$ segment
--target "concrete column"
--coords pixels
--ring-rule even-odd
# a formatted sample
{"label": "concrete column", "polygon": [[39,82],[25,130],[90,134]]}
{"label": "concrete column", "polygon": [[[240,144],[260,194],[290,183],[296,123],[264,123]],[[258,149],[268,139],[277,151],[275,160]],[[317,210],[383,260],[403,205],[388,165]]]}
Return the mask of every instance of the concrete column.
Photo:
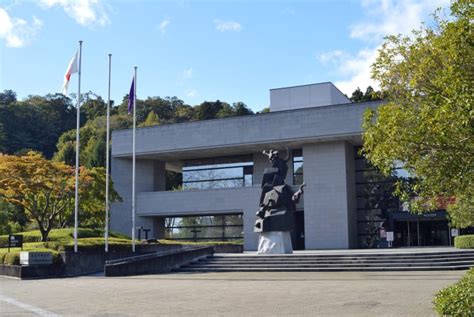
{"label": "concrete column", "polygon": [[153,217],[153,228],[154,238],[159,239],[164,239],[165,237],[165,217]]}
{"label": "concrete column", "polygon": [[307,185],[304,196],[305,236],[305,244],[307,249],[343,249],[351,247],[354,233],[355,210],[355,190],[353,180],[354,176],[347,176],[354,171],[354,161],[349,159],[352,154],[351,147],[345,142],[334,142],[309,144],[303,146],[304,168],[304,180]]}
{"label": "concrete column", "polygon": [[[123,201],[111,204],[111,210],[110,227],[112,231],[117,231],[130,236],[132,232],[132,209],[131,205],[132,195],[132,160],[123,158],[112,158],[111,163],[111,177],[113,181],[115,189]],[[153,191],[154,183],[154,165],[153,161],[147,160],[140,160],[136,159],[136,193]],[[135,220],[136,226],[142,226],[145,228],[153,230],[153,222],[151,218],[147,217],[142,217],[136,216]],[[140,206],[136,204],[136,212],[139,211]],[[151,232],[151,238],[155,233]]]}
{"label": "concrete column", "polygon": [[153,181],[153,191],[165,191],[166,189],[166,175],[165,162],[159,161],[154,161],[153,166],[154,170]]}

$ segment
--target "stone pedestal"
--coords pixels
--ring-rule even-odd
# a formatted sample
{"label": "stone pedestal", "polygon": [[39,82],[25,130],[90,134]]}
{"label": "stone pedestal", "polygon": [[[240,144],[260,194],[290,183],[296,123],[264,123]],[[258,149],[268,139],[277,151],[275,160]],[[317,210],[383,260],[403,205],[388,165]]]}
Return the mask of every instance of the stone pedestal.
{"label": "stone pedestal", "polygon": [[289,231],[272,231],[268,232],[263,232],[259,233],[259,237],[258,248],[257,254],[292,254],[293,252],[290,233]]}

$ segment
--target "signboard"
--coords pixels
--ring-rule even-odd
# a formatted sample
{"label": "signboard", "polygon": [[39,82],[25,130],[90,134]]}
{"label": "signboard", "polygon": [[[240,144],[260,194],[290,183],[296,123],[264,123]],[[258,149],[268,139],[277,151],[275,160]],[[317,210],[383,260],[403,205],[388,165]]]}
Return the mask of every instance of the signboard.
{"label": "signboard", "polygon": [[394,240],[394,232],[392,231],[387,231],[386,234],[386,238],[387,242],[393,242]]}
{"label": "signboard", "polygon": [[51,252],[32,252],[26,251],[28,252],[20,252],[20,265],[48,265],[52,264],[53,260],[53,257]]}
{"label": "signboard", "polygon": [[23,248],[23,236],[21,235],[9,235],[8,238],[8,251],[10,251],[10,248],[17,247]]}
{"label": "signboard", "polygon": [[454,237],[459,236],[459,229],[456,228],[452,228],[451,231],[451,236]]}

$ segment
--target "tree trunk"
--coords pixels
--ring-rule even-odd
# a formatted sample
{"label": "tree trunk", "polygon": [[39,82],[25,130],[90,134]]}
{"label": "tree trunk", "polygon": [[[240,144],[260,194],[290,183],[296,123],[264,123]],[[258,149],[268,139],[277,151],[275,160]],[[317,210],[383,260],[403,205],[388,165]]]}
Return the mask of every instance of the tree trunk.
{"label": "tree trunk", "polygon": [[49,241],[48,240],[48,238],[49,232],[51,230],[48,230],[42,229],[40,226],[41,237],[42,235],[42,240],[40,241],[45,242]]}

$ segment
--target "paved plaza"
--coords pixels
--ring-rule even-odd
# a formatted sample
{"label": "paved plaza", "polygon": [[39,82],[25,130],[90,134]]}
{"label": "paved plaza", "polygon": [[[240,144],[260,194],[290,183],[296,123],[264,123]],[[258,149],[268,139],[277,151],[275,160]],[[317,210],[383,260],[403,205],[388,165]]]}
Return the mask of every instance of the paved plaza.
{"label": "paved plaza", "polygon": [[74,278],[35,280],[20,280],[0,277],[0,315],[5,316],[205,316],[420,316],[434,316],[432,301],[433,295],[436,291],[457,281],[465,271],[432,271],[428,272],[376,272],[368,273],[348,272],[344,273],[298,272],[235,273],[177,274],[152,275],[117,278],[106,278],[99,275]]}

